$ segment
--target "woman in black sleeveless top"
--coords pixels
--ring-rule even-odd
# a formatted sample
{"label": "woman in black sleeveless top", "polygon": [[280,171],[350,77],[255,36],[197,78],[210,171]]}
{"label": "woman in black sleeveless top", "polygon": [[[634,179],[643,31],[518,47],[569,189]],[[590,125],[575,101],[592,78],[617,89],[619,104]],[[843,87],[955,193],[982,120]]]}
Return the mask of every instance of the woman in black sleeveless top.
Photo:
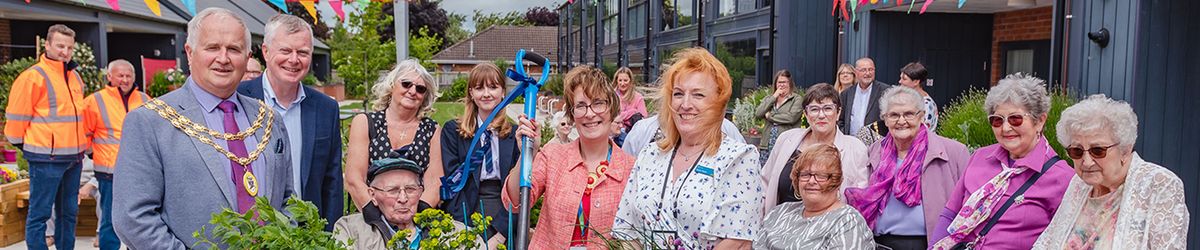
{"label": "woman in black sleeveless top", "polygon": [[438,128],[435,121],[425,116],[436,98],[437,88],[432,77],[415,59],[400,62],[370,90],[375,97],[372,101],[373,112],[356,115],[351,123],[349,143],[346,156],[345,175],[345,188],[357,208],[361,208],[372,200],[366,182],[366,174],[369,162],[386,157],[393,150],[408,147],[404,157],[414,161],[427,170],[424,178],[425,189],[420,199],[430,204],[435,204],[438,190],[437,182],[429,182],[430,178],[435,179],[441,175],[440,150],[429,150],[440,147],[436,136]]}

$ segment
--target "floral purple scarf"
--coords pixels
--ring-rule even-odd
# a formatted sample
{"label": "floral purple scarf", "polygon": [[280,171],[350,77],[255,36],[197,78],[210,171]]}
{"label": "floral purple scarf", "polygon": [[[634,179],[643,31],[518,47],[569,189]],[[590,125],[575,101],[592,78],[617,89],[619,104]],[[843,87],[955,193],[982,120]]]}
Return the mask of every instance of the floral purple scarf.
{"label": "floral purple scarf", "polygon": [[911,207],[921,204],[922,195],[920,190],[922,167],[928,147],[928,130],[926,125],[921,125],[899,170],[893,171],[896,167],[897,151],[893,138],[889,136],[882,141],[881,150],[880,167],[874,170],[870,178],[870,185],[865,188],[846,188],[845,195],[849,204],[860,211],[870,227],[874,229],[877,221],[886,205],[888,194],[893,194],[898,200]]}

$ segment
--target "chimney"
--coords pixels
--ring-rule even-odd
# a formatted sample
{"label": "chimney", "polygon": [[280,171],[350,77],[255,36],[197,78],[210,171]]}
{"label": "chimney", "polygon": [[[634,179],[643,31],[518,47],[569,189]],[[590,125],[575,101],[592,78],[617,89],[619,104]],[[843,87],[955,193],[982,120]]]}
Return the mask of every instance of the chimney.
{"label": "chimney", "polygon": [[469,42],[469,52],[468,57],[473,58],[475,57],[474,42],[475,41],[471,40]]}

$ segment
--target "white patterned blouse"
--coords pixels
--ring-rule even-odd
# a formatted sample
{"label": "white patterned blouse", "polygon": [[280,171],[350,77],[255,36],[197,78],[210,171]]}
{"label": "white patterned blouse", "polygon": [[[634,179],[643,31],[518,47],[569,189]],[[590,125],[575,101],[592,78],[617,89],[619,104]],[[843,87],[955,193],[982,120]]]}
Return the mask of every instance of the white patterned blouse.
{"label": "white patterned blouse", "polygon": [[711,249],[722,239],[755,240],[761,223],[764,186],[761,179],[758,151],[756,147],[724,137],[716,155],[704,155],[688,170],[672,181],[668,181],[673,150],[663,151],[652,145],[641,150],[630,176],[619,206],[613,229],[613,238],[637,241],[648,247],[653,245],[675,249],[680,246],[686,249]]}

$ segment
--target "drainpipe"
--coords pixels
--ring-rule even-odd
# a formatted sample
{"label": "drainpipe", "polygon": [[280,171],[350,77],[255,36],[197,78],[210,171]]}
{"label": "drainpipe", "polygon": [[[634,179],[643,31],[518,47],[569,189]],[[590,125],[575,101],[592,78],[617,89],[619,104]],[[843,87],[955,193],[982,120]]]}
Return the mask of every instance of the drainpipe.
{"label": "drainpipe", "polygon": [[1068,46],[1066,42],[1067,36],[1066,28],[1067,23],[1071,17],[1069,10],[1068,0],[1056,0],[1053,9],[1052,34],[1050,52],[1050,68],[1048,74],[1049,85],[1059,84],[1059,88],[1067,89],[1067,76],[1064,72],[1066,71],[1066,61],[1067,57],[1064,55]]}
{"label": "drainpipe", "polygon": [[594,37],[593,42],[594,50],[593,57],[596,68],[603,68],[602,58],[604,41],[604,29],[603,21],[606,10],[606,0],[599,0],[595,3],[595,7],[593,10],[594,17],[593,24]]}
{"label": "drainpipe", "polygon": [[626,34],[628,22],[628,1],[622,0],[618,0],[618,30],[617,34],[618,50],[618,66],[623,67],[628,67],[628,58],[626,38]]}

